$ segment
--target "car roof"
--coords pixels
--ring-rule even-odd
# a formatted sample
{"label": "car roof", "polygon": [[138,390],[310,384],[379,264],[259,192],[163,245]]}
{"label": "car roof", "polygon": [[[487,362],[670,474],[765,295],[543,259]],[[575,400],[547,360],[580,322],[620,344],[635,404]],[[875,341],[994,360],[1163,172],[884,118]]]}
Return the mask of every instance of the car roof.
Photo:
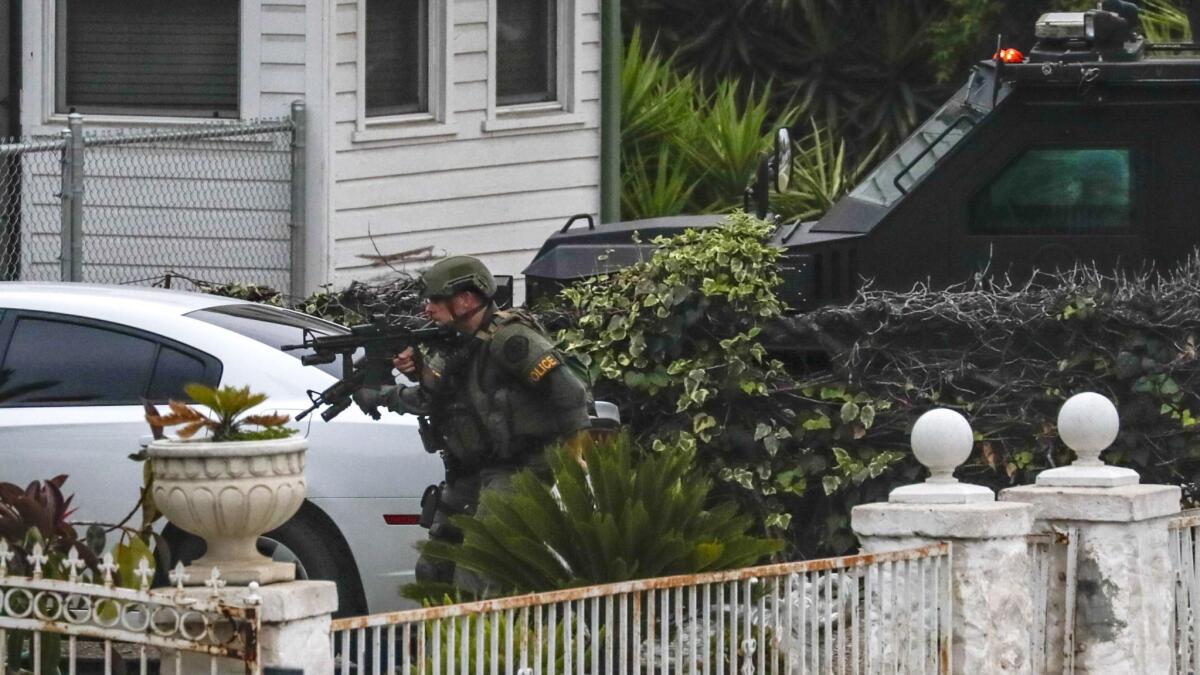
{"label": "car roof", "polygon": [[242,300],[203,293],[158,288],[79,283],[75,282],[38,282],[18,281],[14,282],[0,282],[0,298],[23,298],[34,302],[41,296],[85,302],[103,302],[118,301],[127,307],[132,303],[141,305],[143,309],[165,311],[175,314],[186,314],[193,311],[231,304],[254,304]]}

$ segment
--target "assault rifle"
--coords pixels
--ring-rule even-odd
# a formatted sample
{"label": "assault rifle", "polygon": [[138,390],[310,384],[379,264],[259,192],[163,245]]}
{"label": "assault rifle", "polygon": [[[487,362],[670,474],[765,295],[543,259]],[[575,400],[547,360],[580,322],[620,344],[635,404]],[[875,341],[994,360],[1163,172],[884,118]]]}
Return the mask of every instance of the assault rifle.
{"label": "assault rifle", "polygon": [[[360,387],[374,388],[394,384],[392,357],[413,345],[446,340],[456,334],[453,330],[436,326],[430,322],[417,326],[409,324],[391,324],[385,315],[374,315],[371,323],[350,327],[350,334],[319,336],[306,329],[301,344],[281,346],[284,351],[307,349],[313,353],[301,355],[301,362],[305,365],[332,363],[341,355],[343,374],[342,379],[321,392],[311,390],[307,392],[312,405],[294,418],[298,421],[325,404],[330,407],[321,413],[322,420],[330,421],[352,404],[352,396]],[[377,409],[367,412],[374,419],[381,417]],[[353,357],[361,348],[363,355],[357,359]]]}

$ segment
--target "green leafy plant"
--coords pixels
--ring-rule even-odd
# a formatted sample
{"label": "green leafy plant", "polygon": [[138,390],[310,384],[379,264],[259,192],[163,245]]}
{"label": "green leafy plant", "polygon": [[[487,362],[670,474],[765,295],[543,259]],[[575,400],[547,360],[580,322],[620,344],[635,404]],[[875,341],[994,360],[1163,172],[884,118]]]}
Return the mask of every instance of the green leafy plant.
{"label": "green leafy plant", "polygon": [[1188,19],[1181,2],[1169,0],[1146,0],[1141,3],[1142,7],[1140,16],[1143,31],[1149,41],[1158,43],[1173,42],[1188,42],[1192,40],[1191,29]]}
{"label": "green leafy plant", "polygon": [[692,195],[697,187],[691,168],[683,161],[675,161],[673,153],[678,153],[670,145],[664,144],[659,147],[657,157],[652,159],[643,157],[640,149],[633,150],[634,154],[624,162],[622,196],[622,208],[627,217],[642,218],[687,212]]}
{"label": "green leafy plant", "polygon": [[[44,560],[39,568],[44,578],[66,580],[73,575],[66,561],[73,550],[83,566],[73,571],[77,573],[85,569],[95,571],[98,565],[97,557],[85,544],[77,539],[75,529],[68,520],[72,513],[71,504],[73,497],[64,497],[61,489],[68,476],[61,475],[44,481],[33,481],[23,489],[11,483],[0,482],[0,538],[14,556],[7,566],[7,574],[30,576],[35,570],[34,554],[39,547]],[[32,664],[33,636],[31,632],[14,630],[7,633],[5,646],[13,664],[24,660],[34,672],[55,673],[61,653],[61,637],[44,633],[41,638],[41,658],[39,664]],[[28,611],[29,599],[12,593],[8,606],[0,606],[0,616],[10,610],[18,614]],[[37,602],[56,602],[48,599]],[[52,611],[54,607],[42,607]]]}
{"label": "green leafy plant", "polygon": [[674,64],[683,72],[693,72],[707,87],[730,79],[774,83],[772,107],[778,112],[798,104],[806,116],[816,117],[822,127],[852,139],[868,139],[864,147],[870,147],[883,135],[898,141],[944,94],[929,58],[930,23],[956,10],[943,0],[903,0],[895,2],[808,0],[633,0],[621,4],[627,30],[640,26],[648,35],[654,35],[662,51],[673,55]]}
{"label": "green leafy plant", "polygon": [[[209,408],[211,415],[207,415],[180,401],[173,400],[169,402],[170,413],[163,415],[148,413],[146,419],[153,429],[182,425],[176,435],[187,440],[203,429],[210,433],[211,440],[216,442],[229,441],[262,440],[285,438],[295,433],[295,429],[284,426],[290,417],[283,414],[247,414],[249,410],[263,403],[267,398],[266,394],[251,393],[248,386],[238,388],[228,385],[217,389],[206,385],[194,383],[186,386],[185,391],[194,401]],[[246,425],[259,426],[260,430],[245,430]]]}
{"label": "green leafy plant", "polygon": [[[414,670],[421,675],[440,675],[445,669],[447,656],[452,654],[484,672],[514,672],[523,669],[521,654],[540,672],[568,673],[566,647],[576,647],[566,639],[568,635],[585,642],[582,663],[589,663],[594,649],[603,644],[607,630],[602,626],[594,632],[588,630],[586,619],[577,615],[569,622],[563,617],[551,624],[532,621],[534,609],[525,608],[513,611],[511,623],[502,616],[475,615],[469,618],[464,617],[424,623],[415,630],[424,632],[424,660],[413,663]],[[456,604],[459,600],[447,595],[434,602],[425,602],[425,606]],[[507,647],[510,643],[514,647],[511,655],[514,665],[506,667],[510,655]],[[440,665],[432,656],[436,649],[441,656]],[[493,654],[491,647],[493,641],[499,646]],[[423,639],[418,632],[414,642]]]}
{"label": "green leafy plant", "polygon": [[622,164],[623,185],[622,198],[623,217],[643,218],[686,213],[725,212],[740,204],[745,186],[753,177],[761,155],[772,147],[771,128],[790,125],[799,113],[795,107],[785,106],[778,112],[772,110],[772,89],[767,86],[755,86],[733,76],[702,87],[691,74],[677,75],[672,59],[661,57],[654,45],[645,46],[636,30],[625,52],[622,74],[623,95]]}
{"label": "green leafy plant", "polygon": [[781,541],[754,537],[752,518],[728,500],[711,503],[709,479],[693,468],[694,451],[674,446],[646,455],[624,433],[594,444],[579,455],[563,445],[546,452],[554,482],[548,485],[528,470],[514,476],[511,491],[487,491],[482,496],[479,516],[456,516],[451,521],[465,533],[462,544],[431,541],[424,544],[424,554],[449,560],[480,575],[491,587],[505,593],[533,592],[641,578],[750,566],[783,548]]}
{"label": "green leafy plant", "polygon": [[50,578],[66,578],[67,572],[64,563],[71,550],[75,550],[84,563],[94,569],[97,559],[93,552],[77,538],[75,529],[68,520],[74,511],[71,507],[73,497],[64,497],[61,489],[67,478],[65,474],[43,481],[34,481],[24,488],[5,482],[0,482],[0,540],[6,541],[15,556],[8,568],[9,574],[28,575],[34,570],[29,557],[35,545],[40,544],[49,560],[43,564],[43,573]]}
{"label": "green leafy plant", "polygon": [[792,435],[791,411],[773,404],[767,392],[790,381],[781,363],[768,357],[761,338],[764,325],[781,316],[783,306],[774,292],[780,281],[775,262],[781,252],[767,243],[773,226],[737,211],[715,228],[692,230],[675,237],[654,239],[657,249],[649,259],[612,275],[587,280],[563,292],[577,321],[560,335],[562,346],[588,365],[599,396],[619,403],[639,440],[658,451],[669,446],[698,451],[699,464],[772,528],[786,527],[790,517],[774,488],[778,473],[791,469],[792,462],[776,456]]}
{"label": "green leafy plant", "polygon": [[824,214],[836,201],[849,192],[872,166],[878,152],[883,146],[879,143],[864,155],[852,163],[848,158],[846,142],[818,126],[815,120],[810,120],[811,133],[796,142],[793,160],[792,181],[788,191],[771,197],[773,212],[786,222],[796,222],[817,218]]}

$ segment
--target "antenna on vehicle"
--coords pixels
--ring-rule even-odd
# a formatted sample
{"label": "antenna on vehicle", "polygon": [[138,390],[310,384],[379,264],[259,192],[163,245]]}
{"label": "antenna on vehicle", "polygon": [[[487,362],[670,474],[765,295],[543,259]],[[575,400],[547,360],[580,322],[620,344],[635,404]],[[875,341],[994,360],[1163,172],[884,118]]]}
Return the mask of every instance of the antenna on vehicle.
{"label": "antenna on vehicle", "polygon": [[1001,76],[1004,64],[1004,60],[1001,56],[1002,44],[1002,34],[997,33],[996,48],[993,58],[995,66],[995,73],[993,79],[991,108],[995,108],[1001,84]]}
{"label": "antenna on vehicle", "polygon": [[1188,3],[1187,14],[1191,35],[1191,41],[1193,44],[1200,43],[1200,34],[1197,33],[1200,31],[1200,0],[1192,0]]}

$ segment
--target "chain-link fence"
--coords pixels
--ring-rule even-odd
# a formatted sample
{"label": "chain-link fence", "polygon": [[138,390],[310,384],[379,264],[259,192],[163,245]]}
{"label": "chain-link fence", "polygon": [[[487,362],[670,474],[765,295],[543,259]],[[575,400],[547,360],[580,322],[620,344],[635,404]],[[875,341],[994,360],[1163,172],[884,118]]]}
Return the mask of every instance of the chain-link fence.
{"label": "chain-link fence", "polygon": [[0,144],[0,278],[7,280],[62,280],[122,284],[148,284],[171,272],[223,283],[254,283],[289,291],[300,277],[303,192],[302,106],[296,105],[291,118],[243,123],[135,130],[85,129],[83,118],[74,114],[60,137],[35,137]]}

